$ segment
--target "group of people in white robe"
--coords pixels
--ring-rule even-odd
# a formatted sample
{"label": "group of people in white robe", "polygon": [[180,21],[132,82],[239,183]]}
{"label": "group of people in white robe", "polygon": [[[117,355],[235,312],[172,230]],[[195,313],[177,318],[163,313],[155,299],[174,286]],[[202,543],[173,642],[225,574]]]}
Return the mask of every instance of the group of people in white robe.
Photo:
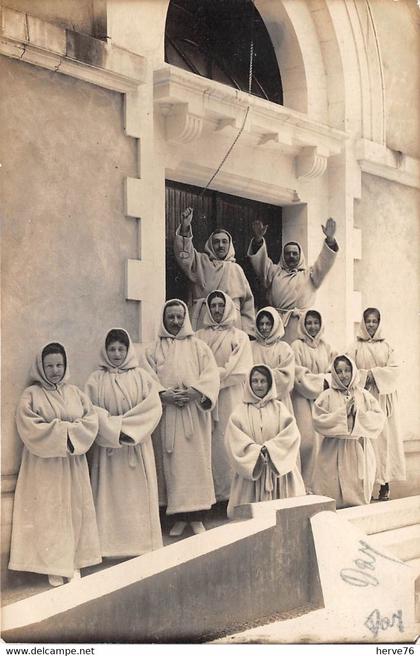
{"label": "group of people in white robe", "polygon": [[[187,304],[177,298],[165,302],[155,342],[144,349],[140,364],[128,332],[118,327],[108,331],[100,351],[99,366],[88,378],[84,392],[70,383],[66,349],[58,342],[51,342],[39,351],[30,373],[30,386],[24,391],[16,412],[17,429],[24,445],[15,497],[9,569],[47,574],[52,586],[79,577],[81,568],[97,564],[104,558],[122,558],[140,555],[162,547],[159,503],[173,520],[169,535],[181,536],[189,523],[193,533],[203,533],[208,510],[218,501],[228,502],[227,515],[232,519],[238,505],[314,493],[334,498],[338,508],[370,502],[375,482],[380,485],[379,500],[389,499],[389,481],[405,479],[404,451],[398,425],[397,385],[398,365],[393,349],[383,335],[380,311],[370,307],[364,312],[356,340],[346,353],[337,354],[324,338],[324,327],[320,311],[300,307],[295,296],[300,288],[304,304],[312,300],[338,249],[334,237],[335,225],[330,218],[325,228],[326,241],[317,264],[306,270],[299,243],[286,244],[278,266],[269,260],[264,243],[265,226],[257,225],[249,253],[270,288],[273,305],[254,312],[251,291],[241,268],[235,262],[231,236],[223,230],[210,237],[204,253],[197,253],[191,243],[191,211],[184,212],[174,251],[193,282],[192,299],[193,331]],[[289,298],[282,306],[280,288],[285,287]],[[241,283],[248,285],[241,297]]]}

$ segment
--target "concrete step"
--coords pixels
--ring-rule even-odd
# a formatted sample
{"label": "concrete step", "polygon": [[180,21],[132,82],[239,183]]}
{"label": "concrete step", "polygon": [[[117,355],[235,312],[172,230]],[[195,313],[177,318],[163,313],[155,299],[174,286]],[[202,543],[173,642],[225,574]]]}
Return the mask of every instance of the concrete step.
{"label": "concrete step", "polygon": [[420,524],[407,526],[377,533],[370,536],[370,542],[377,548],[384,548],[402,561],[412,561],[420,558]]}
{"label": "concrete step", "polygon": [[339,510],[338,513],[368,535],[374,534],[416,524],[420,524],[420,495],[393,500],[386,502],[378,502],[363,506],[358,506]]}

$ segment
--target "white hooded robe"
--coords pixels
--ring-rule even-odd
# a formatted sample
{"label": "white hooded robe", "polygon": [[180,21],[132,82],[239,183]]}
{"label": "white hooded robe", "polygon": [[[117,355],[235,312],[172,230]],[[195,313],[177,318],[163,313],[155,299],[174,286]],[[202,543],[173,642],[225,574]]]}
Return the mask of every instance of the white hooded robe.
{"label": "white hooded robe", "polygon": [[[276,386],[278,400],[282,401],[291,413],[293,413],[292,401],[290,395],[294,385],[295,369],[295,359],[294,354],[289,344],[282,339],[285,333],[282,321],[277,311],[272,307],[268,306],[258,311],[256,319],[256,340],[251,343],[254,364],[259,363],[265,364],[271,368]],[[272,318],[273,322],[273,326],[269,336],[265,339],[258,329],[258,318],[261,313],[268,313]]]}
{"label": "white hooded robe", "polygon": [[255,316],[253,295],[247,279],[241,266],[235,262],[235,253],[231,235],[227,233],[230,240],[229,250],[225,258],[220,261],[214,251],[212,241],[213,234],[217,233],[217,230],[212,233],[205,244],[204,253],[197,252],[193,246],[192,239],[192,230],[189,237],[184,237],[179,234],[180,228],[175,232],[174,251],[177,263],[191,282],[191,301],[190,305],[191,321],[194,331],[202,327],[206,308],[205,301],[208,294],[217,289],[222,290],[232,298],[236,311],[235,326],[241,329],[248,334],[253,334]]}
{"label": "white hooded robe", "polygon": [[311,483],[316,460],[320,445],[321,437],[314,429],[312,415],[312,409],[314,401],[324,391],[324,382],[330,383],[331,378],[329,374],[332,362],[336,354],[323,338],[324,327],[321,315],[321,327],[316,337],[311,337],[305,327],[305,319],[309,311],[305,311],[300,318],[298,328],[298,337],[291,345],[294,352],[296,368],[295,375],[295,382],[292,397],[294,412],[301,435],[301,445],[300,449],[302,473],[307,489],[311,489]]}
{"label": "white hooded robe", "polygon": [[377,463],[376,482],[382,485],[394,480],[406,480],[406,467],[403,442],[399,424],[398,384],[399,364],[394,350],[389,343],[382,335],[381,322],[372,338],[370,336],[362,319],[356,341],[349,350],[349,355],[354,359],[359,370],[362,385],[364,386],[367,374],[370,369],[376,385],[367,389],[378,401],[387,418],[383,429],[374,444]]}
{"label": "white hooded robe", "polygon": [[[305,488],[297,463],[300,439],[299,432],[294,418],[283,403],[277,400],[277,393],[273,375],[270,369],[264,365],[258,365],[264,367],[271,382],[271,386],[266,395],[261,399],[253,391],[250,383],[251,371],[248,375],[242,403],[236,407],[229,420],[226,431],[226,444],[235,474],[233,479],[228,507],[228,517],[233,518],[235,506],[243,504],[305,495]],[[263,445],[268,451],[267,457],[260,453]]]}
{"label": "white hooded robe", "polygon": [[139,367],[130,337],[126,332],[129,344],[125,360],[118,368],[109,361],[104,344],[100,357],[100,368],[92,373],[86,384],[86,391],[92,402],[99,421],[99,430],[93,449],[91,464],[92,489],[96,508],[102,555],[115,558],[140,555],[162,547],[162,541],[159,512],[155,462],[151,435],[162,415],[162,408],[156,384],[148,373]]}
{"label": "white hooded robe", "polygon": [[71,578],[75,570],[101,562],[100,546],[87,462],[85,454],[95,439],[98,428],[98,421],[89,399],[79,388],[66,382],[69,376],[68,365],[62,380],[56,385],[49,382],[43,370],[41,349],[31,370],[30,378],[33,384],[24,391],[16,411],[16,421],[19,434],[24,444],[20,469],[15,494],[9,569]]}
{"label": "white hooded robe", "polygon": [[234,326],[236,312],[232,299],[223,292],[216,290],[225,300],[225,308],[224,315],[220,323],[215,322],[211,315],[209,307],[209,298],[206,299],[206,313],[204,317],[204,328],[196,332],[196,336],[204,341],[212,351],[219,369],[220,381],[220,390],[216,406],[212,412],[212,467],[216,501],[229,499],[231,483],[233,474],[226,449],[224,439],[227,422],[234,407],[240,403],[243,393],[243,387],[247,373],[252,365],[252,353],[249,339],[246,333]]}
{"label": "white hooded robe", "polygon": [[[370,502],[375,478],[376,460],[371,441],[377,438],[383,428],[385,417],[376,399],[368,392],[360,387],[358,373],[354,362],[350,359],[352,367],[352,376],[349,386],[345,387],[338,378],[334,366],[340,356],[334,359],[331,375],[332,387],[322,392],[315,402],[313,408],[313,417],[314,427],[323,437],[316,463],[312,483],[313,493],[334,498],[337,508],[366,504]],[[352,427],[349,426],[346,404],[350,397],[354,398],[356,411]]]}
{"label": "white hooded robe", "polygon": [[172,514],[209,509],[215,502],[215,498],[211,462],[211,410],[215,407],[219,389],[219,372],[212,353],[208,346],[194,335],[190,323],[187,306],[183,301],[177,300],[185,309],[185,320],[178,334],[174,336],[167,331],[163,319],[166,306],[172,301],[167,301],[163,308],[158,338],[154,344],[146,349],[145,357],[148,367],[160,386],[161,391],[171,388],[195,388],[201,395],[201,399],[189,403],[182,407],[168,404],[163,404],[163,415],[155,436],[160,441],[167,496],[167,514]]}
{"label": "white hooded robe", "polygon": [[302,248],[296,241],[300,250],[300,259],[296,268],[290,269],[286,264],[284,258],[284,246],[279,264],[274,264],[268,255],[265,239],[256,254],[252,254],[252,241],[248,250],[248,255],[255,272],[268,292],[268,298],[270,305],[276,308],[282,319],[285,329],[284,340],[291,344],[297,337],[297,325],[301,311],[312,306],[314,302],[317,290],[334,264],[337,253],[324,242],[320,253],[314,265],[307,268]]}

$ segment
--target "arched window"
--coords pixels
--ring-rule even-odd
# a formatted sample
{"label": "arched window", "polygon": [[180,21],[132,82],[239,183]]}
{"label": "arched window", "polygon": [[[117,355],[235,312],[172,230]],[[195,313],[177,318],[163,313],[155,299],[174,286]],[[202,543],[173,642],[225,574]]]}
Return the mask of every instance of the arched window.
{"label": "arched window", "polygon": [[171,0],[167,15],[165,35],[165,61],[180,68],[222,83],[243,91],[248,91],[250,50],[251,38],[254,42],[252,94],[279,104],[283,102],[282,85],[275,52],[265,25],[251,0]]}

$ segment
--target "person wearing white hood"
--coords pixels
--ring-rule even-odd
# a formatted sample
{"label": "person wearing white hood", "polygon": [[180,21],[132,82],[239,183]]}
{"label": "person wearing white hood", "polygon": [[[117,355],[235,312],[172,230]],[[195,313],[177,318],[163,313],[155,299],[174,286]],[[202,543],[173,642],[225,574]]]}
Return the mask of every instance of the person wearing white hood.
{"label": "person wearing white hood", "polygon": [[219,290],[214,290],[206,299],[206,314],[204,318],[204,328],[197,331],[196,336],[204,341],[212,351],[219,369],[220,381],[220,390],[216,406],[212,413],[212,466],[215,491],[217,501],[226,501],[229,497],[231,483],[233,475],[226,450],[224,439],[226,424],[233,409],[242,399],[243,387],[247,374],[253,362],[250,341],[246,333],[234,326],[236,312],[232,299],[226,294]]}
{"label": "person wearing white hood", "polygon": [[24,444],[14,501],[13,520],[9,569],[47,574],[51,585],[55,586],[62,585],[65,579],[80,578],[80,569],[101,562],[100,546],[87,462],[85,455],[95,439],[98,429],[98,420],[88,397],[76,386],[68,383],[69,371],[66,352],[62,344],[52,341],[39,351],[30,373],[31,385],[24,390],[16,412],[16,421],[18,432]]}
{"label": "person wearing white hood", "polygon": [[107,332],[100,353],[99,368],[91,374],[84,389],[92,401],[99,423],[99,430],[93,449],[91,464],[91,478],[100,538],[102,557],[121,558],[141,555],[161,547],[162,541],[159,513],[156,471],[151,434],[158,424],[162,414],[161,404],[156,383],[149,374],[140,367],[129,334],[124,329],[114,328]]}
{"label": "person wearing white hood", "polygon": [[336,508],[369,504],[375,479],[376,465],[375,453],[371,441],[377,438],[384,426],[385,416],[374,396],[360,386],[359,373],[353,360],[345,355],[339,355],[334,359],[331,374],[331,387],[322,392],[315,402],[312,411],[315,430],[324,437],[321,444],[315,467],[312,483],[312,493],[336,499]]}
{"label": "person wearing white hood", "polygon": [[322,230],[325,236],[325,240],[320,253],[314,265],[308,268],[305,262],[305,258],[301,245],[295,241],[288,242],[283,246],[281,258],[278,264],[274,264],[268,255],[264,236],[267,231],[268,226],[259,221],[254,221],[252,225],[253,234],[247,254],[256,274],[267,291],[268,300],[270,305],[276,308],[282,319],[285,329],[284,340],[290,343],[297,338],[297,324],[302,311],[310,307],[314,302],[317,290],[334,264],[338,250],[338,245],[335,238],[336,226],[334,219],[329,218]]}
{"label": "person wearing white hood", "polygon": [[268,306],[258,311],[256,319],[256,330],[255,335],[256,339],[251,342],[254,363],[261,363],[265,364],[271,368],[275,381],[277,393],[277,398],[285,404],[289,411],[293,414],[293,408],[290,394],[293,388],[295,373],[295,361],[294,354],[290,346],[282,339],[284,335],[284,327],[278,312],[272,307]]}
{"label": "person wearing white hood", "polygon": [[297,464],[299,451],[300,436],[294,417],[282,402],[277,399],[277,392],[273,374],[270,368],[263,364],[253,366],[248,375],[242,403],[237,406],[230,417],[225,434],[226,445],[235,474],[233,479],[227,512],[229,518],[233,519],[235,506],[244,504],[305,495],[305,487]]}
{"label": "person wearing white hood", "polygon": [[189,523],[194,533],[204,532],[203,511],[209,510],[216,501],[215,497],[211,463],[211,411],[215,406],[218,396],[220,379],[217,364],[209,347],[193,333],[186,304],[180,299],[170,299],[164,304],[157,339],[145,352],[145,364],[157,382],[163,407],[163,415],[155,436],[160,442],[167,496],[167,515],[174,515],[175,522],[170,532],[170,536],[181,536]]}
{"label": "person wearing white hood", "polygon": [[193,245],[191,224],[193,216],[193,208],[188,208],[181,214],[181,223],[176,232],[174,243],[174,250],[176,261],[191,283],[190,298],[191,323],[194,330],[203,327],[203,322],[206,311],[206,299],[209,293],[217,289],[221,290],[230,296],[236,309],[235,326],[241,329],[249,335],[253,335],[255,317],[254,304],[254,298],[249,283],[242,268],[235,260],[235,252],[231,236],[224,228],[219,228],[210,235],[205,245],[204,253],[197,252]]}
{"label": "person wearing white hood", "polygon": [[290,345],[295,355],[295,380],[292,398],[294,412],[301,435],[301,445],[300,449],[302,473],[307,490],[311,491],[311,482],[321,437],[314,429],[312,415],[312,407],[315,400],[329,385],[331,380],[330,369],[336,353],[323,338],[324,326],[321,314],[317,310],[311,309],[301,315],[298,326],[297,339]]}
{"label": "person wearing white hood", "polygon": [[389,482],[395,480],[406,480],[406,468],[403,442],[399,424],[398,383],[399,363],[394,350],[383,335],[381,315],[377,308],[367,308],[363,313],[356,341],[349,350],[349,354],[355,361],[360,373],[362,384],[378,401],[386,416],[386,422],[383,430],[374,443],[374,447],[377,461],[376,482],[380,485],[378,501],[387,501],[390,497]]}

